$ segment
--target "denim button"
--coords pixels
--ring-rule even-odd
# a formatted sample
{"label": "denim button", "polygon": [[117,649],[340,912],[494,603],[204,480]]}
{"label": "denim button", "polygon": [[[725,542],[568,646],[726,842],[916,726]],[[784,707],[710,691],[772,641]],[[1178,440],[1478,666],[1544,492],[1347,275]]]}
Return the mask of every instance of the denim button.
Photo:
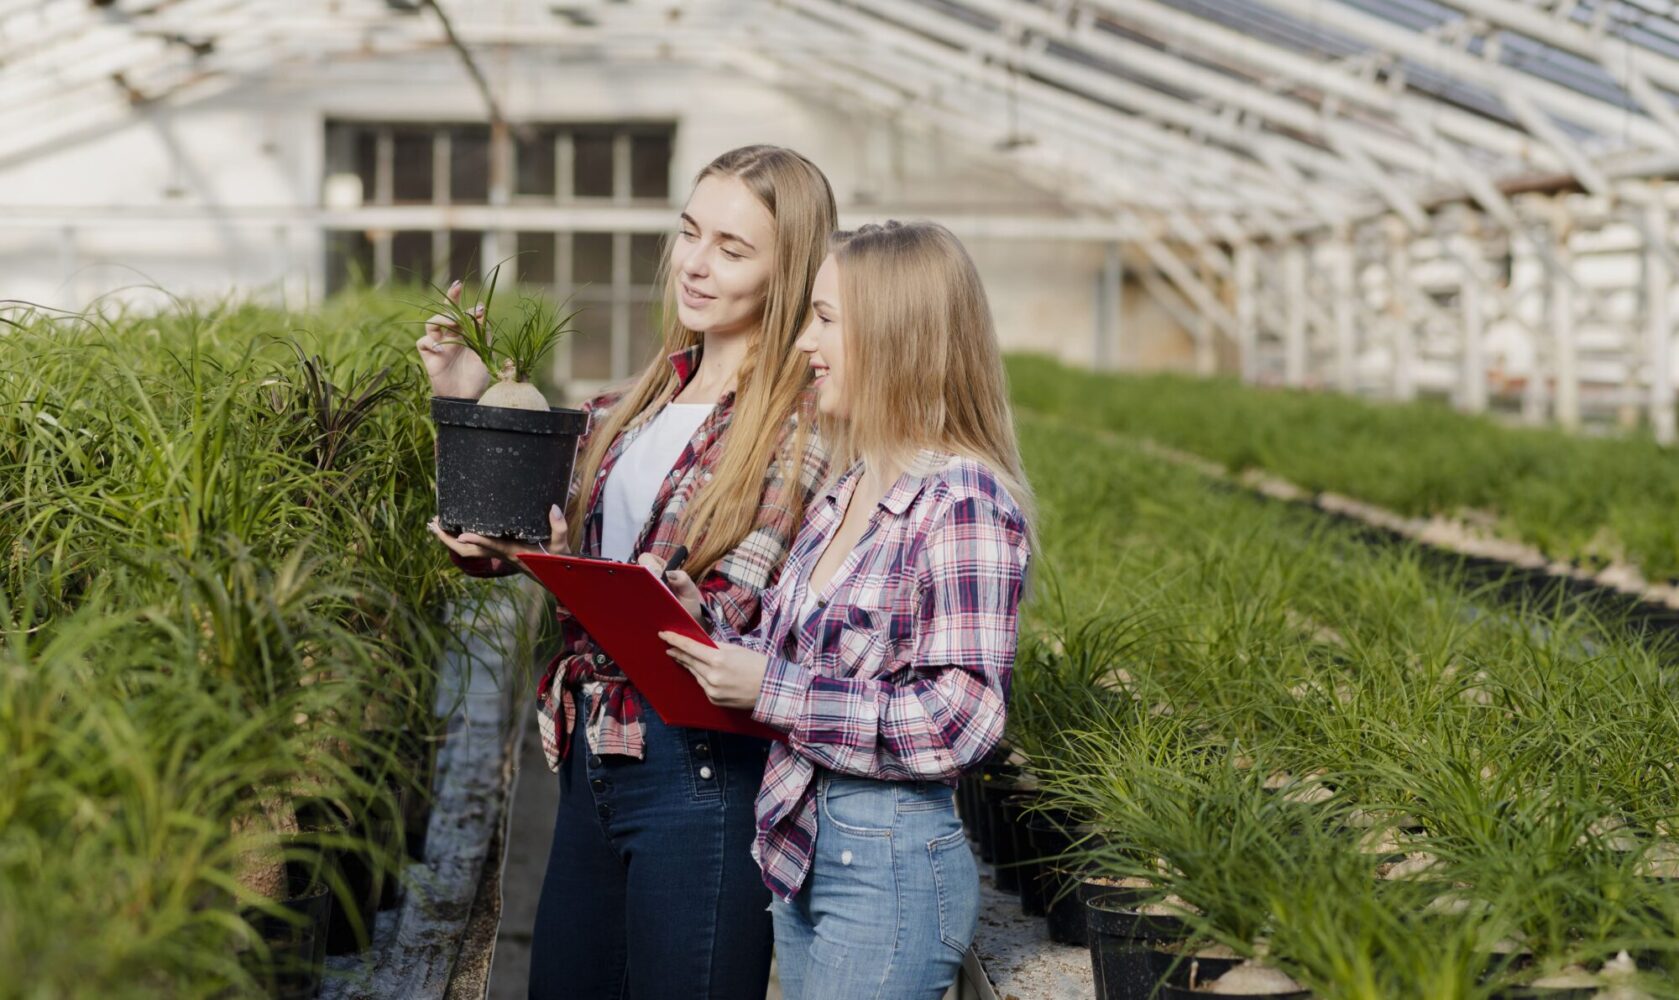
{"label": "denim button", "polygon": [[593,663],[597,666],[605,665],[608,661],[608,657],[603,653],[597,653],[592,656]]}
{"label": "denim button", "polygon": [[702,766],[699,770],[699,774],[702,779],[708,780],[712,778],[713,774],[712,768],[708,766]]}
{"label": "denim button", "polygon": [[853,853],[849,850],[844,850],[841,855],[841,863],[848,866],[853,862]]}
{"label": "denim button", "polygon": [[603,819],[610,819],[612,815],[612,808],[608,805],[602,804],[597,807],[598,816]]}
{"label": "denim button", "polygon": [[603,793],[606,789],[606,784],[604,780],[598,778],[591,781],[591,786],[594,791],[598,793]]}
{"label": "denim button", "polygon": [[600,756],[592,753],[588,758],[588,766],[592,768],[598,768],[602,766],[602,760]]}
{"label": "denim button", "polygon": [[699,742],[694,747],[694,751],[695,755],[704,758],[709,757],[710,753],[709,746],[706,742]]}

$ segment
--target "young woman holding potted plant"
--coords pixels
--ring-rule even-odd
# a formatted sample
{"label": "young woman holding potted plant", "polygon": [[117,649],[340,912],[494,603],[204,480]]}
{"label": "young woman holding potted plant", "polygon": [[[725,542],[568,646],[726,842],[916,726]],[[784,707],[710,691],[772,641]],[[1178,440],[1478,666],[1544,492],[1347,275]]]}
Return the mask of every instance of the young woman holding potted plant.
{"label": "young woman holding potted plant", "polygon": [[[808,419],[808,369],[795,343],[837,214],[823,173],[801,155],[779,147],[751,146],[724,153],[699,173],[663,265],[665,353],[631,384],[586,402],[587,424],[567,517],[551,509],[549,551],[664,562],[685,545],[707,616],[744,632],[756,624],[761,591],[775,579],[806,503],[825,477],[825,459]],[[762,998],[770,959],[769,898],[751,862],[753,807],[768,749],[764,740],[665,726],[607,656],[560,609],[564,647],[539,684],[539,722],[549,763],[560,775],[562,798],[535,928],[530,986],[532,997]],[[453,344],[448,318],[439,316],[419,344],[438,395],[468,395],[487,384],[488,371]],[[432,529],[467,573],[499,576],[521,568],[513,556],[538,547],[469,533],[451,536],[434,522]]]}
{"label": "young woman holding potted plant", "polygon": [[[1029,553],[1030,497],[1021,468],[993,321],[972,260],[948,230],[930,223],[888,224],[841,235],[817,276],[810,323],[799,343],[813,366],[825,436],[847,469],[812,506],[756,629],[744,632],[718,620],[712,630],[725,644],[714,648],[665,631],[661,637],[716,704],[744,709],[788,736],[772,747],[758,810],[754,855],[778,901],[772,906],[782,993],[797,1000],[854,1000],[861,997],[938,998],[954,979],[977,925],[978,885],[974,861],[954,808],[953,786],[960,773],[983,760],[1001,738]],[[692,613],[701,611],[699,590],[679,571],[666,577]]]}

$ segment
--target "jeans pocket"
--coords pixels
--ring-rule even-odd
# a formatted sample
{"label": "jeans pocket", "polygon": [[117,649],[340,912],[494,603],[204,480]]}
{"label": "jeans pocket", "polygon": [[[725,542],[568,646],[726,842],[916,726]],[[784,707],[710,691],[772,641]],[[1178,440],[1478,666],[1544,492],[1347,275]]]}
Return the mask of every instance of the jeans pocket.
{"label": "jeans pocket", "polygon": [[928,841],[927,847],[937,901],[940,938],[960,958],[967,950],[977,930],[978,910],[978,886],[977,869],[964,832],[959,825],[954,831]]}
{"label": "jeans pocket", "polygon": [[894,788],[889,783],[865,779],[831,779],[824,782],[820,795],[823,819],[833,828],[845,833],[861,836],[890,837],[896,813]]}

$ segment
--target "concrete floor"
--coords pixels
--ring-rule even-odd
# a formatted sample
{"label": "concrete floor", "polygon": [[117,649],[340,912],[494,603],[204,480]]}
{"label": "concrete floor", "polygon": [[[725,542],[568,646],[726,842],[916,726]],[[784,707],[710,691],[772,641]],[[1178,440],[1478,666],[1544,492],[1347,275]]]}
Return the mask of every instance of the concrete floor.
{"label": "concrete floor", "polygon": [[[557,780],[546,766],[534,717],[527,717],[517,763],[503,881],[503,914],[489,981],[489,1000],[525,1000],[534,919],[552,837],[558,794]],[[782,1000],[773,972],[766,1000]],[[534,713],[534,704],[527,711]]]}

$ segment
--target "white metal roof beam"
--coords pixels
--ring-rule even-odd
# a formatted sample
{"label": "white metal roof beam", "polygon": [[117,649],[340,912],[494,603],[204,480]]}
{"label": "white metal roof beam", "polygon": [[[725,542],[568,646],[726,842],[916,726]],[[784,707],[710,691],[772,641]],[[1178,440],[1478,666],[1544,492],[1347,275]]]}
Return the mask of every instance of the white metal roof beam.
{"label": "white metal roof beam", "polygon": [[[1209,191],[1231,192],[1253,206],[1268,205],[1286,213],[1300,210],[1299,200],[1280,193],[1272,180],[1257,169],[1231,171],[1227,166],[1247,161],[1208,162],[1187,139],[1180,138],[1167,148],[1141,123],[1102,108],[1100,114],[1093,113],[1094,105],[1080,105],[1077,113],[1064,113],[1043,108],[1036,88],[1015,87],[1030,82],[1007,76],[996,68],[965,61],[948,73],[931,67],[941,59],[915,59],[889,46],[875,45],[865,51],[826,41],[812,50],[811,56],[843,56],[857,60],[859,71],[874,70],[884,55],[893,60],[887,72],[896,81],[914,77],[926,80],[930,70],[938,87],[981,91],[972,97],[993,102],[986,114],[975,115],[976,107],[965,107],[970,123],[992,120],[1005,121],[1011,114],[1075,145],[1097,145],[1121,160],[1105,169],[1127,168],[1147,175],[1149,184],[1167,183],[1178,190],[1203,186],[1202,197]],[[1169,169],[1163,169],[1160,159],[1139,143],[1155,148],[1159,154],[1174,156]],[[1109,128],[1128,135],[1129,139],[1105,134]],[[930,99],[925,86],[919,96]]]}
{"label": "white metal roof beam", "polygon": [[[1440,0],[1447,5],[1495,25],[1530,37],[1551,46],[1595,61],[1623,86],[1627,85],[1623,75],[1627,67],[1633,67],[1636,74],[1669,89],[1679,90],[1679,60],[1652,48],[1632,44],[1601,30],[1584,26],[1570,16],[1568,7],[1558,7],[1551,13],[1533,3],[1516,0]],[[1603,4],[1598,7],[1599,18],[1612,17],[1617,5]]]}
{"label": "white metal roof beam", "polygon": [[1612,122],[1611,133],[1625,132],[1635,143],[1667,149],[1679,147],[1679,140],[1656,122],[1620,107],[1516,69],[1469,54],[1453,46],[1341,3],[1318,0],[1259,0],[1264,4],[1306,22],[1331,28],[1381,50],[1391,52],[1412,61],[1461,78],[1498,94],[1510,88],[1521,88],[1535,105],[1586,128],[1601,128]]}
{"label": "white metal roof beam", "polygon": [[[923,21],[914,27],[950,44],[1022,67],[1063,91],[1089,99],[1111,115],[1115,106],[1183,127],[1250,153],[1266,145],[1299,165],[1321,175],[1348,176],[1352,172],[1341,158],[1327,151],[1278,135],[1264,135],[1204,108],[1149,87],[1106,73],[1040,54],[1020,51],[988,32],[972,28],[944,15],[935,15],[936,21]],[[901,24],[894,24],[898,15],[910,8],[874,0],[856,0],[843,4],[838,0],[781,0],[788,5],[813,10],[838,19],[858,17],[860,8],[875,16],[867,19],[878,37],[884,28],[900,36],[915,37]],[[1298,190],[1278,180],[1280,189],[1296,195]]]}
{"label": "white metal roof beam", "polygon": [[[1013,62],[1042,75],[1050,84],[1012,76],[1006,84],[1024,94],[1077,101],[1081,106],[1108,118],[1116,128],[1125,127],[1126,115],[1103,102],[1105,98],[1113,103],[1143,105],[1139,110],[1164,112],[1184,125],[1210,133],[1233,145],[1254,143],[1255,136],[1210,112],[1187,105],[1139,85],[1128,85],[1110,75],[1058,66],[1043,56],[986,46],[993,59]],[[880,43],[947,66],[959,74],[982,75],[1000,73],[1000,68],[988,65],[950,45],[961,45],[963,40],[942,36],[943,44],[923,38],[900,26],[831,0],[783,0],[785,7],[805,11],[825,22],[838,24]],[[1149,127],[1160,139],[1171,142],[1185,158],[1224,154],[1149,122],[1132,118],[1133,123]],[[1314,151],[1317,155],[1297,154],[1292,157],[1320,170],[1327,168],[1346,169],[1333,155]],[[1278,191],[1301,207],[1310,207],[1299,199],[1299,189],[1270,178]],[[1294,146],[1291,142],[1279,139],[1275,146]],[[983,36],[986,43],[997,41],[989,35]],[[1235,163],[1257,164],[1232,158]],[[1159,96],[1153,103],[1146,95]]]}
{"label": "white metal roof beam", "polygon": [[1334,145],[1328,133],[1335,131],[1341,144],[1355,143],[1380,161],[1420,173],[1430,169],[1427,154],[1403,137],[1382,132],[1349,119],[1331,120],[1311,105],[1209,69],[1111,33],[1098,32],[1086,19],[1071,27],[1042,7],[1021,4],[1013,0],[960,0],[966,6],[1007,22],[1013,21],[1174,88],[1191,90],[1225,106],[1242,109],[1255,117],[1315,138],[1324,145]]}
{"label": "white metal roof beam", "polygon": [[1181,46],[1214,55],[1222,62],[1260,73],[1269,74],[1393,117],[1402,109],[1425,112],[1434,120],[1441,133],[1504,157],[1526,161],[1539,169],[1562,169],[1552,152],[1518,129],[1432,99],[1396,90],[1346,70],[1343,63],[1316,60],[1153,0],[1083,0],[1084,4],[1111,19]]}

